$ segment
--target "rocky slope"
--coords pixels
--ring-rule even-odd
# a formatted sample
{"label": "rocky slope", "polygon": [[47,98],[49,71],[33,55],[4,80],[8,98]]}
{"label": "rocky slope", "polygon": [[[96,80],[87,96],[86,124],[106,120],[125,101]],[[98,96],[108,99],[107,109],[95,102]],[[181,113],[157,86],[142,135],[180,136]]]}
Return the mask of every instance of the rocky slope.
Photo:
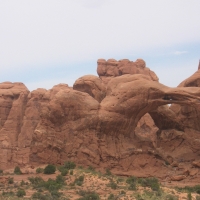
{"label": "rocky slope", "polygon": [[[4,169],[18,165],[22,166],[49,163],[61,164],[67,160],[72,160],[81,165],[90,165],[102,169],[109,168],[113,173],[120,174],[143,176],[156,176],[163,179],[180,180],[187,178],[198,178],[200,163],[200,140],[199,115],[200,91],[199,84],[200,74],[199,70],[176,88],[170,88],[158,82],[157,75],[148,68],[143,60],[139,59],[135,62],[124,60],[118,61],[111,59],[107,61],[100,59],[98,63],[97,72],[99,77],[91,75],[84,76],[76,80],[72,88],[65,84],[59,84],[49,90],[39,89],[29,92],[24,84],[5,82],[0,84],[0,168]],[[171,108],[167,104],[172,104]]]}

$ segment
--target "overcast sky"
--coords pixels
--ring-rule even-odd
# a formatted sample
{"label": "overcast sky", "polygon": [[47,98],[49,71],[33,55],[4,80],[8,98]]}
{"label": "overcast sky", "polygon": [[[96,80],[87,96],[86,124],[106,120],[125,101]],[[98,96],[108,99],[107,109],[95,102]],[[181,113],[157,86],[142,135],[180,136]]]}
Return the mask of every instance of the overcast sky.
{"label": "overcast sky", "polygon": [[79,77],[88,74],[92,74],[96,75],[97,59],[102,58],[108,59],[113,58],[118,60],[126,58],[134,61],[138,58],[144,59],[148,67],[156,73],[163,84],[174,87],[178,85],[181,81],[193,74],[197,69],[200,56],[200,0],[0,0],[0,82],[8,81],[15,82],[24,82],[30,91],[39,88],[50,88],[54,85],[60,83],[66,83],[72,86],[75,80]]}

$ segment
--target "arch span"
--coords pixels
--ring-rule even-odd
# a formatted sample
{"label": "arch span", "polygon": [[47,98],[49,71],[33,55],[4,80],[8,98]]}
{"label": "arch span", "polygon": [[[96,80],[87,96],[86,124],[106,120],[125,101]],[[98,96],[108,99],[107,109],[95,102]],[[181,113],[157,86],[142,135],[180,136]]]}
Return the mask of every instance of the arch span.
{"label": "arch span", "polygon": [[188,105],[193,106],[199,109],[200,101],[200,89],[198,88],[181,87],[175,88],[171,88],[159,83],[159,82],[150,80],[147,76],[143,75],[124,75],[119,77],[114,78],[108,83],[106,96],[100,104],[99,117],[99,121],[100,131],[109,134],[131,134],[137,125],[138,122],[142,116],[156,109],[160,106],[169,104],[173,104]]}

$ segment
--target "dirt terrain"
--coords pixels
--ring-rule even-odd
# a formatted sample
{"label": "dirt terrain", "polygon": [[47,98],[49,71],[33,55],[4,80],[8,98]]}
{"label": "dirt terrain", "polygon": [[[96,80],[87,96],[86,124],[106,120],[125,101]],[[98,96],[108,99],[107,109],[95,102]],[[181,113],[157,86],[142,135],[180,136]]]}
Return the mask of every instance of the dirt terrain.
{"label": "dirt terrain", "polygon": [[[93,192],[98,195],[98,198],[96,196],[85,198],[83,199],[97,199],[107,200],[118,199],[122,200],[153,199],[168,199],[181,200],[188,199],[188,191],[179,191],[175,189],[175,186],[184,186],[188,185],[184,182],[170,182],[161,182],[159,185],[159,189],[155,187],[153,191],[151,187],[146,187],[142,186],[138,183],[136,184],[136,188],[131,188],[128,182],[128,177],[123,176],[119,176],[113,175],[110,171],[102,172],[96,170],[90,167],[86,169],[80,166],[73,169],[73,174],[69,174],[69,173],[65,176],[63,176],[64,180],[63,186],[59,191],[63,195],[60,197],[54,197],[50,196],[46,199],[66,199],[76,200],[83,198],[80,192],[82,191]],[[37,198],[33,198],[33,194],[38,192],[42,194],[46,194],[52,192],[47,190],[42,187],[35,189],[33,185],[30,181],[30,177],[41,177],[44,181],[48,181],[50,179],[56,180],[56,177],[61,174],[57,169],[55,173],[51,174],[36,173],[36,169],[35,169],[29,168],[20,169],[24,173],[18,175],[14,174],[14,169],[6,170],[3,173],[0,177],[1,191],[0,199],[39,199],[45,199],[44,197]],[[74,184],[76,179],[81,176],[85,177],[81,185]],[[24,190],[26,194],[21,197],[17,197],[17,192],[19,188]],[[200,198],[200,196],[196,193],[191,193],[192,199]],[[8,180],[13,178],[13,183],[9,183]],[[46,165],[37,166],[44,169]],[[193,183],[189,184],[189,185],[193,185]]]}

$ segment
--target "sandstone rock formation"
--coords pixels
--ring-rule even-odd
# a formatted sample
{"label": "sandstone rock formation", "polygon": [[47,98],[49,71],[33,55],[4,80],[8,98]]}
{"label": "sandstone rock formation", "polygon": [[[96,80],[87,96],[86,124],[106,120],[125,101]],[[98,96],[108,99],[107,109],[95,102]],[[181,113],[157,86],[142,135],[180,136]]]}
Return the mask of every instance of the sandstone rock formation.
{"label": "sandstone rock formation", "polygon": [[[192,176],[198,176],[198,165],[193,163],[200,160],[200,135],[198,122],[199,118],[200,90],[198,83],[200,73],[198,72],[175,88],[170,88],[158,82],[158,79],[154,72],[147,68],[145,62],[140,59],[135,62],[127,60],[117,61],[113,59],[107,61],[100,59],[97,70],[99,77],[89,75],[78,78],[71,89],[67,84],[61,84],[54,86],[51,90],[39,89],[29,92],[23,84],[6,82],[0,84],[0,155],[0,168],[4,169],[18,165],[36,165],[44,163],[50,163],[61,164],[67,160],[71,160],[81,165],[92,166],[103,169],[108,168],[117,174],[144,176],[156,176],[163,179],[170,178],[174,180],[178,177],[185,178]],[[191,110],[186,116],[181,110]],[[185,175],[186,170],[190,172]],[[167,104],[172,104],[171,108]]]}
{"label": "sandstone rock formation", "polygon": [[117,61],[114,59],[110,59],[106,61],[105,59],[100,59],[96,62],[98,63],[97,72],[99,76],[102,80],[103,82],[107,83],[114,77],[120,76],[126,74],[143,74],[148,76],[154,81],[158,81],[158,78],[155,73],[148,68],[147,69],[146,64],[144,60],[140,59],[138,59],[134,62],[127,59],[122,59],[124,60]]}

